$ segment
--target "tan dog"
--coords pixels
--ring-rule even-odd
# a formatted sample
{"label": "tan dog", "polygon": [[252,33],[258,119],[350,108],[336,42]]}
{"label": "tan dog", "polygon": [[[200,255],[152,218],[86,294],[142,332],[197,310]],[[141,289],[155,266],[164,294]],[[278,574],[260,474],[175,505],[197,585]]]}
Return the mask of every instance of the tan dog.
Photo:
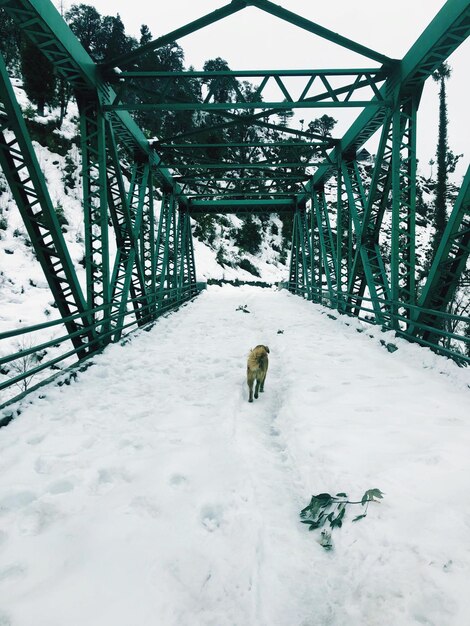
{"label": "tan dog", "polygon": [[263,393],[266,375],[268,367],[268,353],[270,352],[268,347],[263,345],[259,345],[250,351],[247,364],[247,382],[249,389],[249,402],[253,402],[253,384],[256,379],[256,384],[254,398],[258,399],[258,391]]}

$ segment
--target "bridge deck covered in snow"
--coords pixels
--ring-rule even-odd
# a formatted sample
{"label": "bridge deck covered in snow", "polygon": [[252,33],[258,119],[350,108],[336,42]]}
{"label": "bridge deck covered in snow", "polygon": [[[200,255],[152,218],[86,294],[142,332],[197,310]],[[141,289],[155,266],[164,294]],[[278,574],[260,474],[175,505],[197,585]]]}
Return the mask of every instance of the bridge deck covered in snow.
{"label": "bridge deck covered in snow", "polygon": [[[193,302],[158,322],[150,332],[138,331],[126,346],[112,345],[71,386],[47,386],[31,395],[21,415],[0,432],[0,625],[5,626],[128,626],[132,624],[170,626],[248,626],[401,625],[424,624],[462,626],[468,623],[470,562],[469,415],[469,372],[419,346],[395,339],[398,350],[389,354],[379,339],[391,340],[377,328],[365,328],[347,316],[332,320],[324,309],[282,291],[212,286]],[[299,513],[313,494],[345,492],[355,501],[370,488],[380,488],[385,495],[381,504],[370,503],[367,518],[352,523],[362,507],[347,512],[342,528],[332,530],[334,548],[327,552],[319,543],[320,534],[299,523]],[[259,342],[271,347],[265,394],[249,405],[245,376],[247,352]]]}

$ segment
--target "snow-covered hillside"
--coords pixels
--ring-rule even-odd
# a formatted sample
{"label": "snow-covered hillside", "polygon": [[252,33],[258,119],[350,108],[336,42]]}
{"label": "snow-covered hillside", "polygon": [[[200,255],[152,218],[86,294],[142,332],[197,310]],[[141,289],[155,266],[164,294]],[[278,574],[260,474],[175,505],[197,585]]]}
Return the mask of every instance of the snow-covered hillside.
{"label": "snow-covered hillside", "polygon": [[[470,444],[468,417],[470,372],[424,348],[393,338],[399,349],[390,354],[379,342],[390,337],[374,327],[367,333],[350,318],[330,319],[326,310],[280,290],[212,286],[184,309],[160,319],[150,332],[139,331],[126,346],[112,345],[69,387],[50,386],[32,394],[21,415],[0,432],[0,625],[5,626],[128,626],[132,624],[172,626],[467,626],[470,607],[468,594],[470,493],[468,451]],[[313,494],[346,492],[352,501],[374,487],[385,494],[381,503],[370,503],[366,517],[355,523],[351,520],[365,509],[351,504],[340,527],[332,531],[333,549],[327,552],[320,544],[320,529],[309,532],[298,516]],[[270,362],[264,394],[249,405],[245,374],[247,351],[259,342],[270,346]]]}

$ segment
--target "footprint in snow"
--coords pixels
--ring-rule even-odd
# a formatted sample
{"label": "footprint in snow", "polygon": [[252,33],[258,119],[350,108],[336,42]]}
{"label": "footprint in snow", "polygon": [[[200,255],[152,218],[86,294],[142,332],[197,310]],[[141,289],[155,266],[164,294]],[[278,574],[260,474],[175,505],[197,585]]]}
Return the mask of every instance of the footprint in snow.
{"label": "footprint in snow", "polygon": [[178,487],[184,486],[187,482],[187,477],[181,474],[175,474],[171,475],[168,482],[171,486]]}
{"label": "footprint in snow", "polygon": [[26,440],[29,445],[37,445],[41,443],[44,440],[45,436],[46,435],[37,435]]}
{"label": "footprint in snow", "polygon": [[71,481],[67,480],[60,480],[53,483],[51,483],[47,489],[47,492],[53,495],[58,495],[70,492],[74,489],[74,485]]}
{"label": "footprint in snow", "polygon": [[31,507],[25,511],[25,515],[20,520],[18,526],[20,533],[24,535],[33,536],[38,535],[52,526],[56,521],[62,517],[58,509],[50,503],[41,502],[37,502]]}
{"label": "footprint in snow", "polygon": [[161,515],[161,511],[157,504],[150,498],[143,496],[136,496],[130,503],[131,508],[135,511],[141,515],[155,519]]}
{"label": "footprint in snow", "polygon": [[13,563],[1,568],[0,569],[0,582],[12,580],[14,581],[22,577],[26,574],[27,570],[26,565],[19,563]]}
{"label": "footprint in snow", "polygon": [[214,531],[222,525],[223,519],[223,507],[220,505],[206,505],[202,507],[200,514],[200,519],[203,526],[210,532]]}
{"label": "footprint in snow", "polygon": [[0,502],[0,514],[11,511],[19,510],[27,506],[36,500],[36,496],[33,492],[29,491],[20,491],[4,497]]}

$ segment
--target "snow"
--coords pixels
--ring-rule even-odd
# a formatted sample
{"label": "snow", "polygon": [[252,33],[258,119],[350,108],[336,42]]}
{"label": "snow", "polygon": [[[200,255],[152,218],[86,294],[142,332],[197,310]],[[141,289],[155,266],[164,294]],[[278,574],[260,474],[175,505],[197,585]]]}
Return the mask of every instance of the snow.
{"label": "snow", "polygon": [[[389,354],[379,340],[392,341],[391,334],[363,327],[348,317],[329,318],[328,311],[281,290],[227,286],[209,288],[187,306],[158,320],[151,330],[135,333],[129,341],[109,346],[71,386],[45,386],[23,401],[21,415],[0,431],[0,625],[5,626],[127,626],[131,624],[169,626],[395,626],[400,625],[467,626],[470,607],[468,584],[470,577],[469,371],[416,345],[393,339],[399,350]],[[343,527],[332,531],[334,548],[327,552],[319,544],[320,535],[299,522],[299,512],[315,493],[345,491],[355,501],[369,488],[380,488],[385,494],[381,504],[371,503],[366,518],[354,524],[351,518],[362,510],[347,511]],[[270,362],[264,395],[249,405],[245,374],[247,352],[259,342],[270,346]],[[249,314],[237,309],[245,304]]]}

